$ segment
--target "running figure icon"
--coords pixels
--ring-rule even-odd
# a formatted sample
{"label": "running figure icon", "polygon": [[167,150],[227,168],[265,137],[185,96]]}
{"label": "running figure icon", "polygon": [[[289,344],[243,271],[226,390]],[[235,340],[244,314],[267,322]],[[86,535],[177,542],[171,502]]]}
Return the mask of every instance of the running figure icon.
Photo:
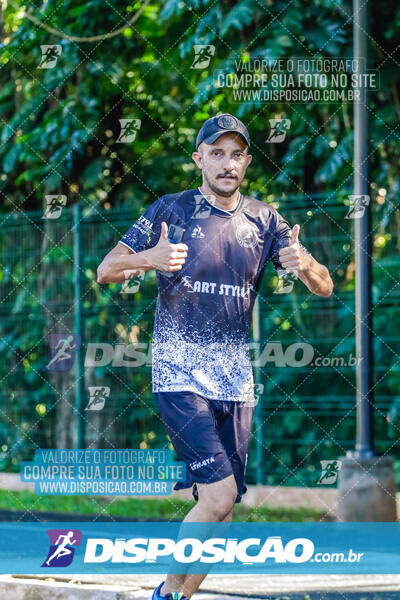
{"label": "running figure icon", "polygon": [[[47,565],[50,565],[50,563],[54,558],[63,556],[68,555],[72,553],[71,549],[67,548],[67,545],[76,543],[76,540],[70,538],[74,536],[73,531],[69,531],[67,535],[60,535],[56,542],[57,548],[53,554],[46,562]],[[61,538],[64,541],[60,542]]]}
{"label": "running figure icon", "polygon": [[77,530],[50,530],[49,532],[51,543],[48,556],[42,566],[50,567],[51,566],[68,566],[72,561],[75,552],[75,548],[70,546],[79,546],[81,541],[81,532]]}
{"label": "running figure icon", "polygon": [[47,368],[48,370],[54,364],[64,360],[70,360],[73,356],[73,351],[77,350],[73,335],[69,335],[68,337],[59,339],[58,343],[55,347],[56,352],[53,357],[48,363]]}

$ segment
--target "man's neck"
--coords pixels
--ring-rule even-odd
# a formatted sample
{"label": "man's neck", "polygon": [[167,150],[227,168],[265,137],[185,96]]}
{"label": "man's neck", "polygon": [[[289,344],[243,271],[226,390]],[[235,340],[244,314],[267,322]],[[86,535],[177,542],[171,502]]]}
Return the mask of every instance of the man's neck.
{"label": "man's neck", "polygon": [[216,194],[210,189],[208,185],[203,183],[199,188],[202,194],[206,196],[213,196],[215,199],[215,206],[220,208],[224,210],[233,210],[237,205],[240,193],[238,189],[229,197],[220,196]]}

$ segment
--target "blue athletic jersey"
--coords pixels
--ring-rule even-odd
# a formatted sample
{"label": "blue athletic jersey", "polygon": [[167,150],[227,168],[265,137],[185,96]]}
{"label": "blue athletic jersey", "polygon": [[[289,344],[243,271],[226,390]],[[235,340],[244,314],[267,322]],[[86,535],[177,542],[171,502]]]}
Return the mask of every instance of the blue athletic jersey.
{"label": "blue athletic jersey", "polygon": [[191,391],[210,399],[252,401],[254,384],[249,354],[249,337],[252,310],[266,263],[271,260],[276,269],[282,269],[278,254],[280,248],[288,245],[291,226],[272,206],[250,197],[240,195],[235,210],[227,211],[215,206],[198,189],[163,196],[156,200],[132,226],[120,241],[136,253],[154,247],[159,240],[162,220],[168,224],[170,241],[185,243],[188,247],[188,256],[181,270],[174,273],[156,271],[158,290],[152,349],[152,392]]}

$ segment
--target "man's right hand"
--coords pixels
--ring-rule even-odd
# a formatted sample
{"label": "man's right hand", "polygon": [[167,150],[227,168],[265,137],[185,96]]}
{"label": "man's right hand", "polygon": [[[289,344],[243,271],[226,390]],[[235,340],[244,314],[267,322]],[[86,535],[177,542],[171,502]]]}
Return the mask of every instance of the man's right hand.
{"label": "man's right hand", "polygon": [[162,222],[161,227],[161,234],[157,245],[146,251],[147,258],[154,269],[162,271],[173,272],[181,270],[187,256],[188,246],[183,243],[173,244],[168,239],[168,226],[166,222]]}

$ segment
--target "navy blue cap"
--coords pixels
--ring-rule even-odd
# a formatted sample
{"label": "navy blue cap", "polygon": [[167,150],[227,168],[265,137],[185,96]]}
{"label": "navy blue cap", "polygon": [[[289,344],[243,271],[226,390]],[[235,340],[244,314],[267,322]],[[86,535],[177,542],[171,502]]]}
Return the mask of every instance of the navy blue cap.
{"label": "navy blue cap", "polygon": [[240,135],[248,146],[250,146],[250,137],[247,129],[243,123],[235,117],[227,113],[209,119],[205,121],[198,134],[196,140],[196,150],[202,141],[208,144],[212,144],[222,135],[228,133],[236,133]]}

